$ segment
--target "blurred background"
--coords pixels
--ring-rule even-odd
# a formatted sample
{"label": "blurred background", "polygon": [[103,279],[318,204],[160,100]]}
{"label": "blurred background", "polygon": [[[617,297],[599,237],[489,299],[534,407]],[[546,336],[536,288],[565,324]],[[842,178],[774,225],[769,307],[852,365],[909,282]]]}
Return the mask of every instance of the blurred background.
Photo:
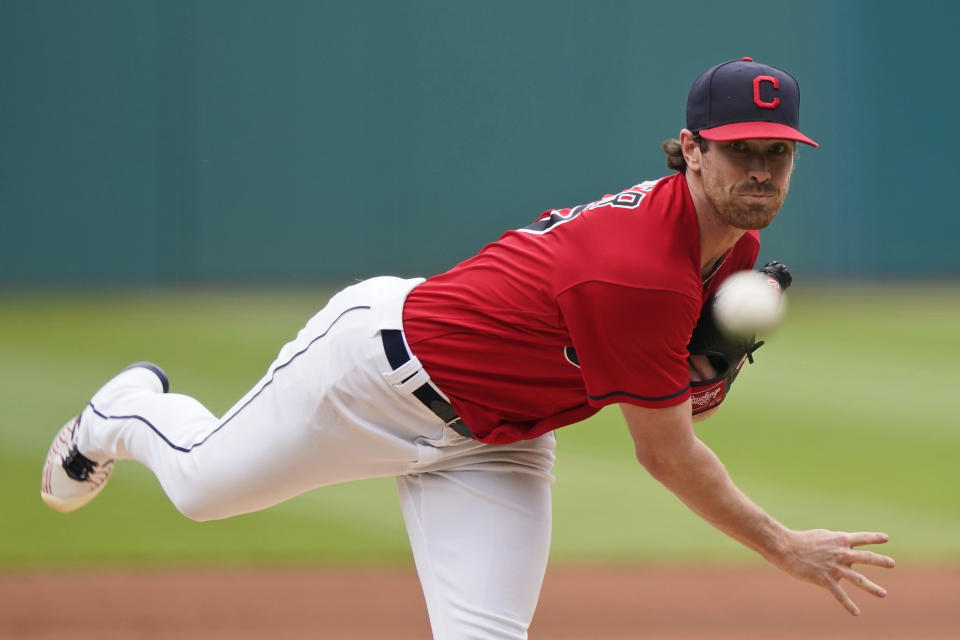
{"label": "blurred background", "polygon": [[[0,467],[0,567],[411,563],[391,482],[366,482],[316,491],[263,513],[202,525],[182,519],[166,501],[152,476],[134,464],[121,465],[105,494],[83,511],[65,517],[45,510],[37,494],[42,457],[57,428],[112,374],[131,361],[153,359],[169,372],[175,387],[222,413],[259,379],[280,347],[339,286],[374,274],[427,275],[446,270],[508,229],[524,226],[548,208],[572,206],[667,173],[659,143],[681,130],[688,87],[700,72],[721,61],[747,56],[791,71],[802,87],[801,128],[822,146],[800,149],[790,199],[764,238],[761,260],[780,258],[795,272],[788,321],[740,378],[723,411],[699,429],[743,488],[789,526],[889,531],[891,553],[909,564],[956,564],[960,559],[960,426],[955,407],[960,317],[960,222],[952,192],[960,134],[954,125],[960,90],[948,47],[960,12],[954,3],[923,0],[904,6],[867,0],[781,2],[505,1],[356,1],[0,0]],[[561,563],[755,563],[755,557],[698,520],[640,469],[616,411],[559,432],[553,555]]]}
{"label": "blurred background", "polygon": [[822,145],[819,150],[801,148],[792,194],[775,227],[765,237],[765,253],[782,256],[803,275],[931,276],[960,275],[960,259],[952,244],[960,229],[949,191],[960,133],[952,124],[960,93],[955,66],[943,53],[959,11],[951,3],[920,1],[907,13],[900,5],[863,0],[752,3],[598,1],[356,2],[290,1],[4,0],[0,5],[0,46],[4,83],[0,106],[3,232],[0,236],[0,281],[8,284],[65,283],[303,282],[389,273],[421,275],[448,268],[503,232],[523,225],[549,208],[572,206],[666,173],[659,144],[683,128],[686,93],[696,75],[717,62],[746,56],[790,70],[802,86],[802,129]]}

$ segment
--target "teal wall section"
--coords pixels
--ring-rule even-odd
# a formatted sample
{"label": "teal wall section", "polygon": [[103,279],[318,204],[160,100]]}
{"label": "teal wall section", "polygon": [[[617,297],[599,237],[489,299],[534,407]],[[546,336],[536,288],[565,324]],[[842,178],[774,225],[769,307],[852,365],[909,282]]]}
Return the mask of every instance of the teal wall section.
{"label": "teal wall section", "polygon": [[254,281],[341,279],[383,273],[424,276],[451,266],[509,228],[523,226],[545,209],[588,202],[606,193],[667,173],[658,144],[681,129],[687,89],[697,73],[717,62],[746,55],[790,70],[802,84],[802,128],[823,145],[819,150],[802,148],[788,205],[764,237],[763,257],[779,257],[801,273],[850,277],[960,275],[960,258],[953,246],[960,230],[951,192],[960,137],[955,126],[960,79],[949,52],[960,4],[918,1],[909,6],[867,0],[783,2],[500,1],[322,2],[292,1],[0,0],[0,283]]}

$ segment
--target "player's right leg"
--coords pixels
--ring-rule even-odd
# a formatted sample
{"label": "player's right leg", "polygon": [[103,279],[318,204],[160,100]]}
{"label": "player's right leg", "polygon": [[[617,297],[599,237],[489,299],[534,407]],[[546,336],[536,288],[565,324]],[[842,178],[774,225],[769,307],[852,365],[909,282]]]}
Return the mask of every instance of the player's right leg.
{"label": "player's right leg", "polygon": [[[62,512],[71,512],[85,505],[101,491],[109,478],[114,466],[114,459],[107,456],[87,457],[79,451],[82,414],[72,418],[61,428],[50,447],[42,472],[41,496],[45,503],[53,509]],[[160,368],[150,363],[137,363],[125,369],[101,388],[94,397],[98,405],[103,398],[122,393],[141,395],[165,393],[169,387],[168,379]]]}
{"label": "player's right leg", "polygon": [[423,418],[423,407],[408,394],[402,394],[384,377],[392,372],[375,327],[384,316],[398,319],[403,299],[415,282],[392,278],[367,281],[337,294],[282,350],[265,375],[222,419],[214,416],[198,401],[186,395],[165,392],[158,370],[140,366],[121,373],[95,394],[76,422],[68,423],[55,440],[45,465],[42,492],[47,503],[63,511],[78,508],[91,499],[102,485],[112,460],[135,459],[152,471],[177,509],[194,520],[218,519],[262,509],[319,486],[356,479],[403,474],[418,457],[417,439],[434,436],[443,427]]}

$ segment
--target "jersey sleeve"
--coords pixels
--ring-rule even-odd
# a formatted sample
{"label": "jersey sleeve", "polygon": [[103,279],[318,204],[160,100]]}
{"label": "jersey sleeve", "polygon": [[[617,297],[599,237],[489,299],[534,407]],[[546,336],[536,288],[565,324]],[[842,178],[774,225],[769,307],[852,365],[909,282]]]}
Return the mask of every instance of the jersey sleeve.
{"label": "jersey sleeve", "polygon": [[595,407],[624,402],[652,408],[673,406],[682,402],[690,395],[689,372],[687,362],[687,345],[697,317],[699,303],[675,291],[645,289],[600,282],[586,282],[561,292],[557,300],[576,352],[590,405]]}

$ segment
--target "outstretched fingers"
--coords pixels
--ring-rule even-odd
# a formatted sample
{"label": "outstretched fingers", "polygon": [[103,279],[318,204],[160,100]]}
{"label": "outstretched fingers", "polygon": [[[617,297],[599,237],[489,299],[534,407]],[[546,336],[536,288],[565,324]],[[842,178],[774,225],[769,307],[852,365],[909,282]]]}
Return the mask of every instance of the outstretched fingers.
{"label": "outstretched fingers", "polygon": [[860,615],[860,611],[856,604],[852,601],[836,580],[830,580],[827,585],[827,587],[842,606],[847,609],[850,614],[856,616]]}
{"label": "outstretched fingers", "polygon": [[798,560],[791,568],[794,574],[826,588],[851,615],[860,615],[860,610],[840,584],[844,580],[876,597],[886,597],[887,590],[875,583],[853,568],[855,564],[870,565],[885,568],[892,568],[896,565],[893,559],[885,555],[857,547],[864,545],[883,544],[889,540],[887,534],[879,532],[858,532],[852,533],[831,531],[821,529],[797,532],[795,539],[798,551],[793,557]]}
{"label": "outstretched fingers", "polygon": [[885,543],[889,540],[889,536],[885,533],[879,532],[858,532],[847,534],[848,540],[851,547],[875,544],[881,544]]}
{"label": "outstretched fingers", "polygon": [[[843,554],[843,563],[838,572],[838,577],[845,579],[865,591],[877,597],[884,597],[888,594],[885,589],[851,568],[851,564],[864,564],[893,569],[895,562],[891,557],[871,551],[855,549],[857,546],[886,543],[889,539],[887,534],[879,532],[858,532],[847,534],[847,541],[851,547],[850,551]],[[841,603],[854,615],[858,615],[859,611],[840,586],[836,584],[831,586],[831,590]]]}
{"label": "outstretched fingers", "polygon": [[844,568],[840,570],[840,575],[856,586],[873,595],[879,597],[885,597],[887,594],[887,590],[873,582],[855,570],[848,568]]}
{"label": "outstretched fingers", "polygon": [[847,564],[866,564],[886,568],[892,568],[896,565],[894,559],[888,556],[865,550],[852,550],[844,554],[844,559]]}

